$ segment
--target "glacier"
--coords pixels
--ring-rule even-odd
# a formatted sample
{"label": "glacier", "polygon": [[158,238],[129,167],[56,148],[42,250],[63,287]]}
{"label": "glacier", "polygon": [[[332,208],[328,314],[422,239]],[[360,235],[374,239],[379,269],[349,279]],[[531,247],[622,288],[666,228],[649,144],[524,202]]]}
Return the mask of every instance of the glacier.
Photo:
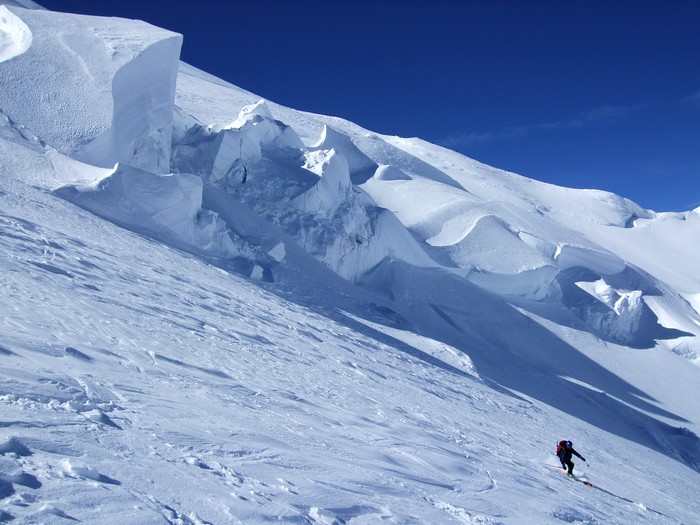
{"label": "glacier", "polygon": [[[488,166],[420,139],[379,135],[340,118],[300,112],[264,99],[179,61],[183,36],[139,21],[55,13],[28,2],[5,2],[0,7],[0,238],[2,246],[0,352],[0,521],[127,523],[573,523],[693,523],[700,515],[693,489],[700,474],[700,273],[700,210],[660,214],[608,192],[557,187]],[[557,475],[554,443],[570,436],[591,463],[577,465],[592,490]]]}

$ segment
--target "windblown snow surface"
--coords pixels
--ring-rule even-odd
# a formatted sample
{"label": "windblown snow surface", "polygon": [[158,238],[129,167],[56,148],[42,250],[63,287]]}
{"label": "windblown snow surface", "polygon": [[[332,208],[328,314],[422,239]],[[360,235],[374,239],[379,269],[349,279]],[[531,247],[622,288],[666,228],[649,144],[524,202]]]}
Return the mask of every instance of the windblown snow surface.
{"label": "windblown snow surface", "polygon": [[[181,36],[137,21],[79,16],[33,9],[30,1],[0,5],[0,522],[132,524],[344,523],[591,524],[689,524],[700,523],[700,211],[657,214],[613,194],[556,187],[492,168],[421,140],[376,135],[344,120],[283,108],[178,61]],[[555,443],[568,437],[587,462],[576,460],[576,473],[592,487],[566,478],[556,462]]]}

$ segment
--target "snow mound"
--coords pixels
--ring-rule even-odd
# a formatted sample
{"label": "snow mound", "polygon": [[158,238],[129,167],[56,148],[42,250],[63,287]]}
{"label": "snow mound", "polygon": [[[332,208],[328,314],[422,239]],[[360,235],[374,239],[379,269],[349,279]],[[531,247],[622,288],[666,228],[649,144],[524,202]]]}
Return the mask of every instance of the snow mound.
{"label": "snow mound", "polygon": [[636,348],[651,348],[660,340],[674,341],[669,347],[674,350],[698,329],[690,322],[693,315],[692,309],[660,283],[656,282],[644,273],[630,268],[616,274],[602,275],[580,266],[561,271],[557,276],[556,282],[561,292],[561,303],[571,313],[584,323],[588,330],[603,340]]}
{"label": "snow mound", "polygon": [[616,290],[605,281],[601,279],[594,282],[579,282],[575,284],[599,301],[595,304],[605,305],[605,308],[590,308],[585,311],[584,315],[597,331],[601,332],[619,342],[632,342],[635,334],[639,331],[644,311],[644,303],[642,299],[642,291],[638,290],[626,291]]}
{"label": "snow mound", "polygon": [[224,129],[240,130],[256,137],[262,147],[272,151],[277,150],[297,150],[305,148],[303,143],[291,127],[274,119],[270,110],[265,100],[260,100],[255,104],[243,107],[237,119]]}
{"label": "snow mound", "polygon": [[246,170],[245,165],[249,163],[258,161],[261,157],[261,145],[259,140],[256,140],[248,134],[238,129],[228,129],[221,132],[214,143],[215,152],[213,158],[210,175],[211,180],[218,181],[237,173],[238,171],[242,171],[239,177],[241,181],[245,178]]}
{"label": "snow mound", "polygon": [[333,150],[322,150],[307,154],[304,168],[314,173],[320,177],[319,182],[307,191],[292,201],[297,206],[304,211],[310,213],[332,214],[341,204],[349,199],[352,191],[352,186],[347,159]]}
{"label": "snow mound", "polygon": [[312,149],[330,150],[333,149],[342,155],[347,161],[350,175],[354,184],[360,184],[372,175],[377,168],[377,164],[366,155],[354,144],[349,136],[325,124],[318,142],[311,146]]}
{"label": "snow mound", "polygon": [[57,194],[100,216],[138,233],[151,234],[169,241],[187,245],[218,255],[234,256],[238,253],[227,233],[225,226],[214,213],[202,210],[202,178],[186,174],[158,175],[127,165],[118,165],[112,173],[95,183],[87,185],[68,185],[58,189]]}
{"label": "snow mound", "polygon": [[4,62],[22,54],[31,46],[32,38],[32,33],[28,26],[17,16],[7,9],[6,5],[0,5],[0,62]]}
{"label": "snow mound", "polygon": [[300,158],[305,147],[292,128],[274,119],[265,101],[261,100],[256,103],[243,107],[238,117],[227,126],[206,126],[187,116],[181,111],[176,111],[176,132],[172,154],[172,162],[175,170],[196,173],[207,179],[227,187],[246,182],[249,172],[249,167],[254,168],[263,162],[263,156]]}
{"label": "snow mound", "polygon": [[334,150],[319,150],[307,153],[304,168],[321,177],[316,184],[291,202],[313,220],[304,222],[307,226],[297,234],[300,241],[311,253],[317,254],[324,263],[343,277],[351,281],[356,281],[372,268],[387,258],[397,258],[419,266],[436,266],[401,223],[390,213],[377,207],[354,188],[351,181],[348,163],[345,157]]}
{"label": "snow mound", "polygon": [[382,165],[377,168],[373,177],[379,180],[389,181],[410,180],[411,178],[405,173],[399,169],[393,166],[389,165]]}
{"label": "snow mound", "polygon": [[240,128],[248,122],[258,122],[266,120],[270,121],[274,120],[271,112],[266,101],[262,99],[253,104],[247,105],[241,109],[237,118],[227,127],[232,128]]}
{"label": "snow mound", "polygon": [[[173,148],[173,168],[199,174],[222,193],[215,204],[219,208],[235,208],[243,204],[278,227],[297,241],[306,251],[344,278],[353,281],[387,257],[394,257],[424,266],[435,267],[434,263],[393,215],[381,209],[352,183],[349,160],[336,149],[320,149],[320,143],[306,149],[293,128],[275,119],[266,102],[260,101],[242,108],[238,117],[225,127],[208,126],[178,117],[178,139]],[[359,152],[347,137],[343,138],[340,133],[326,130],[325,136],[348,152],[355,153],[355,167],[369,166],[372,173],[375,169],[372,163],[358,163]]]}

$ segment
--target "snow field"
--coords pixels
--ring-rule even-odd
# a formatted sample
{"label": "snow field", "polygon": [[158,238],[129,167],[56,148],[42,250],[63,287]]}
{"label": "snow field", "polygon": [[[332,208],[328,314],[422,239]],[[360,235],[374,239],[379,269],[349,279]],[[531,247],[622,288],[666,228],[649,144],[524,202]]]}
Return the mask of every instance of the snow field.
{"label": "snow field", "polygon": [[[695,488],[700,469],[698,351],[697,212],[657,214],[607,192],[559,188],[498,170],[420,140],[381,136],[338,118],[306,114],[271,103],[177,61],[182,36],[141,23],[0,6],[0,258],[0,521],[118,523],[450,523],[511,524],[609,523],[696,523],[700,515]],[[576,473],[593,487],[567,479],[558,470],[554,444],[566,436],[589,461],[577,462]]]}
{"label": "snow field", "polygon": [[[292,279],[282,297],[180,252],[119,229],[45,193],[5,182],[0,189],[3,218],[3,269],[3,364],[4,478],[14,492],[4,501],[3,513],[49,523],[71,517],[88,522],[118,515],[120,523],[141,523],[157,516],[174,523],[250,523],[266,519],[357,522],[558,523],[565,519],[671,523],[690,512],[651,486],[671,486],[676,494],[685,476],[658,454],[582,424],[578,418],[553,411],[541,403],[495,390],[475,377],[473,362],[441,344],[391,327],[395,321],[357,301],[320,290],[310,296],[304,283]],[[588,475],[605,489],[594,498],[541,464],[552,464],[550,428],[572,427],[597,470]],[[633,450],[642,465],[656,464],[643,477],[654,481],[640,503],[657,511],[642,510],[622,480],[642,475],[620,465],[621,450]],[[343,303],[350,316],[334,309]],[[543,499],[551,493],[568,496]]]}

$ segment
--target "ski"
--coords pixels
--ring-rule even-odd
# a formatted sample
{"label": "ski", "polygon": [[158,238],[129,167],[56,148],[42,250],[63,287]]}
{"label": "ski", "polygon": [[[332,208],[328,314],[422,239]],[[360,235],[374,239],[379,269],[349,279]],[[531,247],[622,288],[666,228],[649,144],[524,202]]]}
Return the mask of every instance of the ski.
{"label": "ski", "polygon": [[566,472],[559,468],[552,465],[546,464],[546,466],[559,473],[574,481],[578,482],[590,487],[594,487],[594,485],[588,481],[583,479],[579,478],[572,474],[570,475]]}
{"label": "ski", "polygon": [[593,487],[593,484],[585,480],[577,478],[576,476],[567,474],[567,477],[573,480],[583,484],[587,486]]}

